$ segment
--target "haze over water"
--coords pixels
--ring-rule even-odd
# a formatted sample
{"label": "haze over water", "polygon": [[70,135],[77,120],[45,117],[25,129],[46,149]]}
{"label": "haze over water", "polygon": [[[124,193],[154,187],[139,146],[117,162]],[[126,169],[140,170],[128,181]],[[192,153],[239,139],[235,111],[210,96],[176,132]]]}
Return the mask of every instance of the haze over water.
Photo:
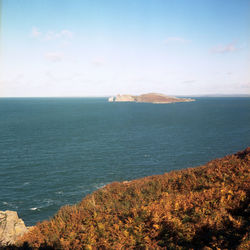
{"label": "haze over water", "polygon": [[87,194],[111,182],[129,180],[156,174],[161,174],[173,170],[200,165],[215,158],[236,152],[249,146],[250,136],[250,98],[196,98],[196,102],[167,104],[131,103],[109,103],[103,98],[1,98],[0,104],[0,210],[16,210],[27,225],[32,225],[40,220],[49,219],[62,205],[77,203]]}

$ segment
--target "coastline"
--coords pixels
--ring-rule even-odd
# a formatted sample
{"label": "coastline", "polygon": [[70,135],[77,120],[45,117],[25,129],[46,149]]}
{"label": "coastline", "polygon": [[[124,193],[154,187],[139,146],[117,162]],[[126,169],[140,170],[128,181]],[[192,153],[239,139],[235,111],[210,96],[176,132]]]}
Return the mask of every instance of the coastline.
{"label": "coastline", "polygon": [[[244,248],[248,243],[246,236],[247,230],[244,226],[248,221],[243,212],[248,201],[246,194],[249,190],[247,183],[249,175],[250,147],[237,153],[213,160],[202,166],[173,171],[160,175],[150,176],[135,180],[111,183],[87,196],[77,205],[62,207],[51,220],[40,223],[30,229],[16,245],[26,241],[33,247],[39,247],[42,243],[49,247],[59,246],[63,249],[67,248],[76,249],[79,245],[84,246],[99,247],[104,246],[109,248],[116,247],[118,243],[125,247],[135,246],[134,240],[141,240],[143,246],[162,247],[166,246],[179,247],[183,246],[196,247],[208,247],[212,245],[222,248],[233,244]],[[162,227],[167,222],[171,224],[172,238],[162,238]],[[142,237],[136,233],[139,225],[146,227]],[[64,241],[68,238],[67,230],[75,235],[71,240]],[[128,226],[132,229],[131,234],[125,230]],[[209,222],[204,233],[201,228]],[[213,237],[207,238],[207,232],[212,233]],[[238,211],[237,217],[229,211]],[[78,237],[83,237],[81,243],[77,241]],[[90,244],[87,239],[93,236]],[[235,241],[236,234],[240,242]],[[56,231],[65,233],[57,235]],[[160,241],[155,241],[156,235]],[[129,241],[130,236],[135,238]],[[84,221],[84,226],[79,222]],[[113,235],[121,235],[117,238]],[[147,213],[149,216],[144,217]]]}

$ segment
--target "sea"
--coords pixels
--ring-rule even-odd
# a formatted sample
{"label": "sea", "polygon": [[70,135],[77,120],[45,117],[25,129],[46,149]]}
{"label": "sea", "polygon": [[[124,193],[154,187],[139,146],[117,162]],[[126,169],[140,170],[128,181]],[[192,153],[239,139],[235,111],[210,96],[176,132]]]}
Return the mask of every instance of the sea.
{"label": "sea", "polygon": [[0,98],[0,210],[15,210],[28,226],[53,217],[59,208],[67,204],[74,204],[79,202],[88,194],[113,182],[131,180],[152,175],[157,175],[174,170],[202,165],[209,161],[244,149],[250,145],[250,98],[210,98],[200,97],[194,102],[163,104],[139,103],[109,103],[106,98]]}

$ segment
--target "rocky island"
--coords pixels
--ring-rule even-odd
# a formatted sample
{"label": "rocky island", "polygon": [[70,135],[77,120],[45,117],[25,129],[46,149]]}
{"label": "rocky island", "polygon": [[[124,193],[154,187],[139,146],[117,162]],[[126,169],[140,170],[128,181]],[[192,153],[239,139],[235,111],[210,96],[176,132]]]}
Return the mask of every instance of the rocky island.
{"label": "rocky island", "polygon": [[160,104],[167,103],[184,102],[188,102],[195,101],[194,99],[188,98],[180,98],[169,96],[163,95],[165,94],[153,93],[149,93],[147,94],[143,94],[138,96],[130,95],[118,95],[114,97],[111,97],[107,100],[110,102],[129,102],[148,103],[156,103]]}

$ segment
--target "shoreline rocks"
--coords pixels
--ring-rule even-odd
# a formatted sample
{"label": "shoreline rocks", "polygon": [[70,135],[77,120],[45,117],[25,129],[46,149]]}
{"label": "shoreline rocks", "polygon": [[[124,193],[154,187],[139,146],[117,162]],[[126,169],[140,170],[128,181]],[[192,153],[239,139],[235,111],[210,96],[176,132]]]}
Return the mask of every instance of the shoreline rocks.
{"label": "shoreline rocks", "polygon": [[15,211],[11,211],[8,210],[4,211],[0,211],[0,246],[4,246],[8,245],[15,244],[19,237],[20,237],[29,230],[26,228],[25,224],[22,219],[19,218],[17,212]]}

